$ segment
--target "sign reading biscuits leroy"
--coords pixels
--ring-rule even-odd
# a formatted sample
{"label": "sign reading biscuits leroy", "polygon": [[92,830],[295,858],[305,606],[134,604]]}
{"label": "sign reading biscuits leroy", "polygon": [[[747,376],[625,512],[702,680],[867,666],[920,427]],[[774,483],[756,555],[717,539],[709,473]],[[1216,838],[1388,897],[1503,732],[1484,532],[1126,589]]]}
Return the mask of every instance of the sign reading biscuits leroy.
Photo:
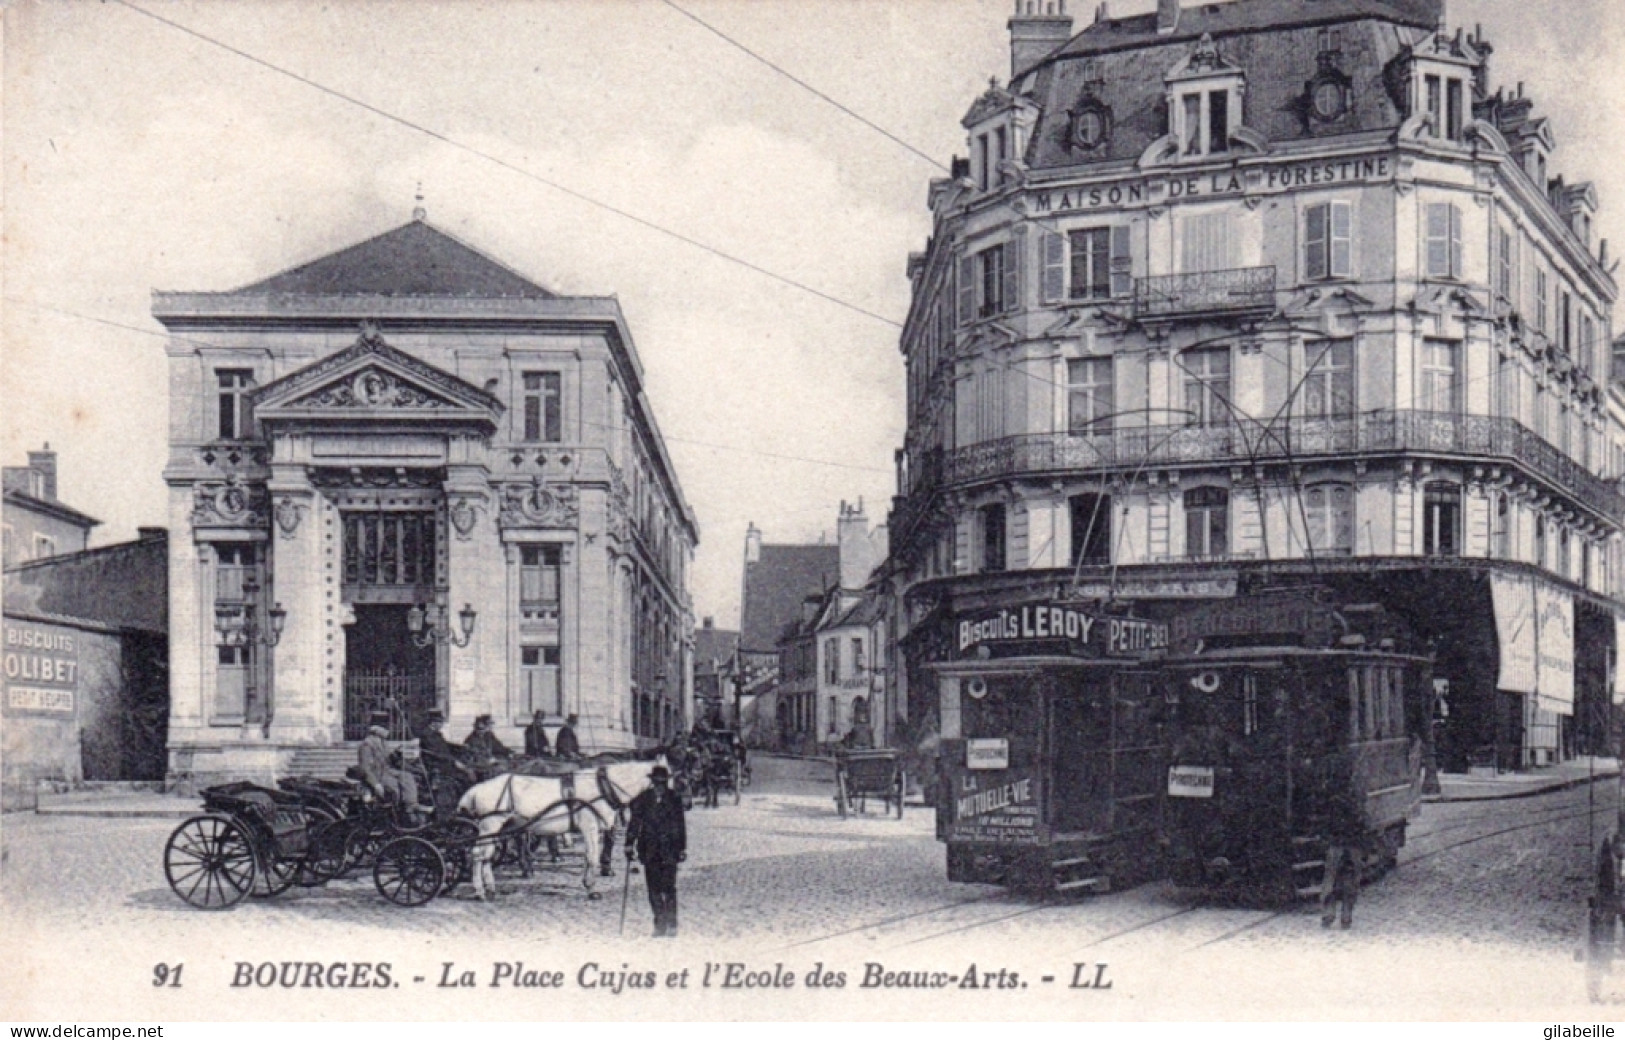
{"label": "sign reading biscuits leroy", "polygon": [[0,703],[7,714],[33,714],[71,717],[74,713],[79,666],[77,636],[40,625],[6,618],[3,624],[3,675],[4,693]]}
{"label": "sign reading biscuits leroy", "polygon": [[961,617],[956,625],[956,643],[959,655],[992,657],[1051,652],[1089,658],[1108,657],[1137,657],[1168,649],[1170,628],[1164,623],[1132,618],[1095,615],[1068,604],[1048,603],[1017,606],[979,612]]}

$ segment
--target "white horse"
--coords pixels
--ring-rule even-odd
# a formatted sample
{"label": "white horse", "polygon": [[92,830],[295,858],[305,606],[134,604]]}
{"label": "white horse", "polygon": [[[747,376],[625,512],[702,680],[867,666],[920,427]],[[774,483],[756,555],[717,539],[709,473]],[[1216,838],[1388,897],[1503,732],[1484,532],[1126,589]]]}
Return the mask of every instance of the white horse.
{"label": "white horse", "polygon": [[611,833],[619,810],[650,785],[649,772],[660,760],[611,761],[596,765],[586,765],[572,772],[551,777],[507,773],[475,785],[461,795],[458,811],[477,819],[479,838],[471,851],[472,881],[477,897],[483,901],[495,895],[493,863],[498,834],[513,821],[524,834],[556,837],[577,829],[583,837],[585,865],[583,883],[591,900],[600,898],[594,887],[594,877],[599,868],[599,851],[605,835]]}

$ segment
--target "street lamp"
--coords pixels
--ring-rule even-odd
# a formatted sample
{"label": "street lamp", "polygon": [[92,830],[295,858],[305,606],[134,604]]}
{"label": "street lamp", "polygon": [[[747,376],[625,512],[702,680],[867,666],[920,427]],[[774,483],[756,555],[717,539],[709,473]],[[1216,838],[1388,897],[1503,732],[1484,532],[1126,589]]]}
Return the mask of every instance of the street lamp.
{"label": "street lamp", "polygon": [[450,612],[444,601],[444,593],[439,593],[436,601],[426,604],[414,604],[407,613],[407,625],[414,645],[421,649],[436,643],[451,643],[459,648],[466,647],[470,641],[478,613],[467,602],[457,615],[461,633],[453,631],[450,624]]}
{"label": "street lamp", "polygon": [[[216,603],[215,623],[221,646],[243,648],[249,651],[245,663],[245,694],[244,721],[253,721],[253,716],[259,708],[257,655],[253,652],[256,647],[274,648],[279,642],[285,627],[287,612],[278,601],[267,612],[269,627],[262,628],[258,609],[259,583],[252,578],[246,578],[242,585],[242,600],[239,604]],[[272,717],[270,699],[267,695],[262,714],[262,731],[267,737]]]}

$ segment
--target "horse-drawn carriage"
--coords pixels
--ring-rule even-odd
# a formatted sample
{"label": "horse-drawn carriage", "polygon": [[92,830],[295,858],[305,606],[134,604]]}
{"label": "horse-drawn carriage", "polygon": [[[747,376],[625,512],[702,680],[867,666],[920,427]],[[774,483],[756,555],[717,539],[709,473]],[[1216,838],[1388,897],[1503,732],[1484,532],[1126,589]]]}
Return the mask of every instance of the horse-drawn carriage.
{"label": "horse-drawn carriage", "polygon": [[904,810],[905,773],[900,752],[894,749],[852,750],[840,748],[835,753],[835,802],[840,816],[844,818],[849,812],[866,813],[867,800],[873,798],[881,801],[886,815],[894,811],[901,820]]}
{"label": "horse-drawn carriage", "polygon": [[515,862],[529,875],[530,857],[540,841],[573,833],[582,835],[583,881],[591,896],[594,874],[607,871],[607,859],[596,854],[611,839],[621,811],[647,784],[650,763],[633,757],[600,756],[584,763],[557,763],[540,776],[509,772],[466,787],[449,811],[439,808],[425,821],[403,806],[373,796],[363,783],[288,778],[275,789],[244,781],[204,789],[204,812],[179,824],[165,845],[164,864],[169,885],[182,900],[199,909],[228,909],[250,896],[270,898],[296,886],[316,887],[360,869],[370,869],[377,892],[396,905],[415,908],[470,880],[481,899],[494,885],[494,867]]}
{"label": "horse-drawn carriage", "polygon": [[347,815],[339,816],[301,794],[244,781],[210,787],[203,792],[205,812],[180,823],[167,841],[164,854],[165,876],[180,899],[199,909],[228,909],[249,896],[268,899],[296,885],[311,887],[327,883],[365,860],[370,864],[378,893],[400,906],[416,906],[431,900],[447,886],[446,854],[459,844],[458,829],[450,824],[432,823],[415,828],[399,819],[391,806],[351,801]]}

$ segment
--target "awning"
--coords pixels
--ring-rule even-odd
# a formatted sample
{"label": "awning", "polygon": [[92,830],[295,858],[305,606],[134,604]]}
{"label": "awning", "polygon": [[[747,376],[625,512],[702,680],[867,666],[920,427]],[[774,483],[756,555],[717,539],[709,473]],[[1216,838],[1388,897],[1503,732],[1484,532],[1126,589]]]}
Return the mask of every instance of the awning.
{"label": "awning", "polygon": [[1536,578],[1495,573],[1490,576],[1500,656],[1497,687],[1505,691],[1537,695],[1537,707],[1564,716],[1572,716],[1574,697],[1574,607],[1572,595]]}

